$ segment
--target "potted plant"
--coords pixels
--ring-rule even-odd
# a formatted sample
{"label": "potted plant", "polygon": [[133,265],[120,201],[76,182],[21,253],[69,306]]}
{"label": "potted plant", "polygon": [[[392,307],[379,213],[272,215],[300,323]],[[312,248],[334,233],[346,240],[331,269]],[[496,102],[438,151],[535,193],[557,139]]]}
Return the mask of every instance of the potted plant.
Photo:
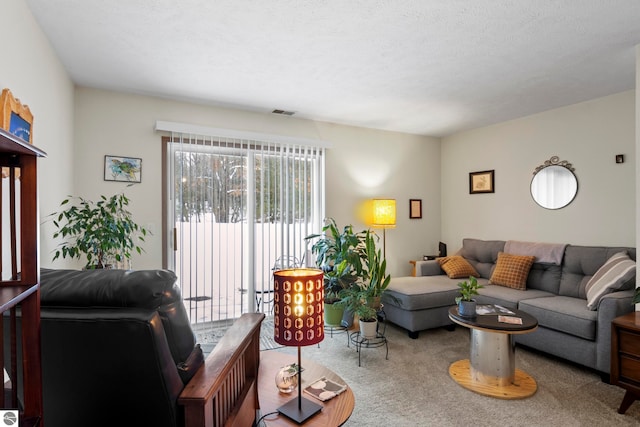
{"label": "potted plant", "polygon": [[100,196],[100,200],[96,202],[80,197],[70,196],[61,202],[60,206],[66,209],[53,213],[53,223],[57,230],[52,237],[66,239],[59,246],[52,260],[65,257],[81,259],[83,255],[86,259],[85,269],[104,268],[110,267],[114,262],[129,260],[133,251],[141,253],[143,249],[140,244],[148,233],[146,229],[133,221],[131,212],[127,208],[129,200],[122,192],[110,197]]}
{"label": "potted plant", "polygon": [[367,339],[371,339],[376,337],[377,325],[377,309],[373,306],[368,287],[360,283],[345,289],[341,293],[341,300],[336,304],[344,307],[358,316],[359,322],[360,334]]}
{"label": "potted plant", "polygon": [[375,234],[367,230],[365,234],[365,241],[364,277],[366,293],[369,303],[376,309],[380,309],[381,305],[380,301],[383,294],[389,285],[391,277],[386,272],[386,259],[382,257],[380,250],[376,248],[375,241]]}
{"label": "potted plant", "polygon": [[365,339],[371,339],[376,338],[377,334],[377,310],[372,306],[365,300],[363,299],[360,304],[356,307],[355,312],[359,319],[359,323],[360,333]]}
{"label": "potted plant", "polygon": [[311,249],[316,258],[316,265],[324,271],[325,312],[325,324],[334,326],[340,325],[343,317],[344,305],[334,304],[341,299],[340,292],[353,286],[363,274],[364,244],[364,232],[353,232],[353,225],[347,225],[340,231],[334,219],[329,218],[322,230],[323,234],[315,234],[307,236],[305,240],[319,238],[313,245]]}
{"label": "potted plant", "polygon": [[474,295],[478,295],[478,289],[483,288],[483,286],[478,283],[476,277],[470,276],[468,281],[458,283],[461,295],[455,298],[455,301],[458,306],[459,315],[467,317],[472,317],[476,315],[476,301],[472,298]]}
{"label": "potted plant", "polygon": [[367,229],[364,236],[364,243],[365,253],[362,276],[360,281],[349,287],[341,291],[341,300],[339,304],[354,312],[358,316],[361,335],[368,340],[376,337],[378,312],[381,308],[381,298],[389,285],[391,277],[386,272],[386,259],[383,258],[381,252],[375,245],[375,239],[376,235]]}

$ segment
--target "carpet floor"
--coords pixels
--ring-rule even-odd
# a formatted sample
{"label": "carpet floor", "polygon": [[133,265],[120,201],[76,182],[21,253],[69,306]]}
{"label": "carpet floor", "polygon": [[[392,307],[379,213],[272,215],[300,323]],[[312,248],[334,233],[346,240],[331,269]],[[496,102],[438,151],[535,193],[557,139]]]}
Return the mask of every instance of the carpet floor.
{"label": "carpet floor", "polygon": [[[358,354],[353,345],[347,347],[347,334],[343,333],[326,334],[324,341],[318,345],[302,347],[302,356],[330,368],[344,379],[353,390],[356,400],[354,412],[345,426],[465,426],[640,426],[640,402],[634,403],[623,416],[616,411],[624,395],[623,389],[602,382],[598,374],[585,368],[521,347],[516,349],[516,367],[531,375],[537,382],[538,390],[533,396],[520,400],[501,400],[480,395],[464,389],[448,376],[449,364],[469,356],[469,330],[458,326],[454,331],[438,329],[421,332],[417,340],[410,339],[404,330],[393,325],[387,325],[385,334],[388,339],[389,354],[385,360],[385,347],[362,349],[360,367],[358,367]],[[272,340],[273,322],[269,318],[262,325],[261,351],[277,351],[293,354],[297,352],[296,348],[280,347]]]}

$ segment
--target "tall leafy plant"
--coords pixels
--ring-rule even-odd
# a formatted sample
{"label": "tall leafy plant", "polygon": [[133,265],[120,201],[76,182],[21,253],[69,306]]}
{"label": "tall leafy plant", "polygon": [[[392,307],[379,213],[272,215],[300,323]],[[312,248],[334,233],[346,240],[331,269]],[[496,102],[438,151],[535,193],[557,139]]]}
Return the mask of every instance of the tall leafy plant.
{"label": "tall leafy plant", "polygon": [[324,272],[325,302],[333,302],[339,299],[339,293],[355,284],[364,274],[363,265],[365,258],[365,232],[354,232],[352,225],[347,225],[341,231],[333,218],[328,218],[321,234],[308,235],[305,240],[319,239],[311,247],[316,259],[316,263]]}
{"label": "tall leafy plant", "polygon": [[83,255],[86,259],[86,269],[103,268],[113,262],[120,262],[131,257],[132,252],[142,253],[141,244],[149,231],[133,221],[131,212],[127,208],[130,201],[124,194],[120,193],[110,197],[100,196],[100,200],[96,202],[80,197],[70,196],[61,202],[62,211],[53,213],[53,224],[57,228],[52,237],[65,239],[56,251],[53,260],[66,257],[81,259]]}
{"label": "tall leafy plant", "polygon": [[376,248],[375,239],[375,235],[367,229],[365,237],[365,250],[366,256],[364,264],[365,264],[365,285],[368,290],[369,297],[381,297],[382,295],[389,285],[391,279],[390,275],[386,273],[386,259],[382,255],[380,250]]}
{"label": "tall leafy plant", "polygon": [[[340,293],[341,299],[340,303],[346,308],[353,311],[362,318],[368,320],[374,317],[376,312],[380,307],[380,299],[390,284],[391,276],[386,271],[386,259],[382,256],[382,252],[376,247],[376,235],[368,229],[364,235],[364,250],[363,267],[361,279],[357,284],[341,291]],[[398,301],[394,296],[390,296],[394,301]]]}

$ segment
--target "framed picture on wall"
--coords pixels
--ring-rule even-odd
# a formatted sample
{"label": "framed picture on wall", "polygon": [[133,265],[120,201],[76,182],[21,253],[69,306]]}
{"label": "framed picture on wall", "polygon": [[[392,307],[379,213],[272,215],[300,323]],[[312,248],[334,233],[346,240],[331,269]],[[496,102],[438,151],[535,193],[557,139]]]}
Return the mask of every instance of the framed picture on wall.
{"label": "framed picture on wall", "polygon": [[473,172],[469,173],[469,190],[470,194],[487,193],[494,193],[494,170],[489,170],[485,171]]}
{"label": "framed picture on wall", "polygon": [[422,218],[422,200],[420,199],[410,199],[409,218],[412,219],[418,219]]}
{"label": "framed picture on wall", "polygon": [[0,127],[29,143],[33,143],[33,134],[32,130],[33,124],[33,115],[27,105],[23,105],[20,100],[14,97],[9,89],[4,88],[0,96]]}
{"label": "framed picture on wall", "polygon": [[104,181],[115,181],[135,183],[141,182],[141,168],[142,158],[135,158],[118,156],[106,155],[104,165]]}

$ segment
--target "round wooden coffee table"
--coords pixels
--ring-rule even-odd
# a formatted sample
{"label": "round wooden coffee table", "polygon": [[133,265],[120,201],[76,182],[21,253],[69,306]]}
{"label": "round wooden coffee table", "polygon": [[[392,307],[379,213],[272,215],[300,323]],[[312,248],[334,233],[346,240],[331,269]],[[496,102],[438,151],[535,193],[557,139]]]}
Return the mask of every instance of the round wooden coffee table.
{"label": "round wooden coffee table", "polygon": [[[521,370],[515,368],[515,345],[512,335],[532,332],[537,328],[538,322],[534,317],[522,311],[515,309],[509,309],[513,314],[496,313],[479,315],[472,317],[460,316],[457,305],[449,309],[449,317],[453,322],[470,329],[470,358],[454,362],[449,369],[450,376],[460,385],[477,393],[493,397],[505,399],[519,399],[529,397],[537,391],[537,384],[533,378]],[[508,318],[518,318],[522,319],[522,324],[499,322],[499,315]]]}
{"label": "round wooden coffee table", "polygon": [[[283,366],[293,363],[297,363],[297,355],[286,354],[275,350],[260,351],[260,362],[258,384],[258,395],[261,415],[275,413],[271,415],[265,416],[264,420],[268,426],[297,426],[300,425],[285,416],[274,412],[282,405],[298,397],[297,390],[289,394],[280,393],[275,384],[275,374]],[[347,389],[335,397],[323,402],[315,399],[304,392],[301,398],[311,400],[324,406],[321,411],[304,422],[304,426],[339,426],[345,423],[353,411],[355,404],[355,399],[352,389],[347,385]],[[303,369],[302,376],[302,384],[303,388],[323,376],[338,383],[345,384],[347,383],[334,372],[323,366],[303,358],[301,364]]]}

